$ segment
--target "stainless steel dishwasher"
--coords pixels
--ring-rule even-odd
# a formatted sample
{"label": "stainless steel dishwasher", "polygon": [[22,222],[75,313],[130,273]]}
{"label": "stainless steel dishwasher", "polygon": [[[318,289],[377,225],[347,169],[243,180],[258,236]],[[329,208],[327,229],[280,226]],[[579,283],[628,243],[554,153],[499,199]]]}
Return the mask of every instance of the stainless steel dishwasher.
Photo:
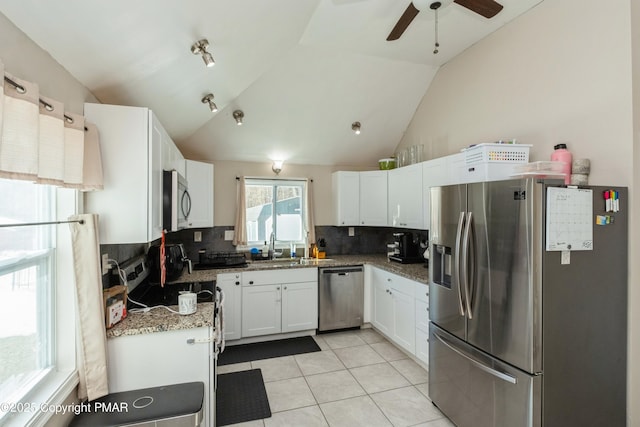
{"label": "stainless steel dishwasher", "polygon": [[362,326],[363,321],[364,299],[364,275],[362,266],[351,266],[347,267],[319,268],[319,331],[324,331]]}

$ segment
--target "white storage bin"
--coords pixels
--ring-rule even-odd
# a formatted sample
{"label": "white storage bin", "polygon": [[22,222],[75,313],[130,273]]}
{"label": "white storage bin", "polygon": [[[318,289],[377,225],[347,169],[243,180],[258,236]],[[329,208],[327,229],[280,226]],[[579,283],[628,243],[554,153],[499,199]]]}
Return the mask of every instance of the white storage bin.
{"label": "white storage bin", "polygon": [[510,144],[488,143],[482,143],[464,150],[465,156],[465,161],[467,166],[485,163],[513,163],[520,164],[529,162],[529,152],[531,145],[527,144]]}

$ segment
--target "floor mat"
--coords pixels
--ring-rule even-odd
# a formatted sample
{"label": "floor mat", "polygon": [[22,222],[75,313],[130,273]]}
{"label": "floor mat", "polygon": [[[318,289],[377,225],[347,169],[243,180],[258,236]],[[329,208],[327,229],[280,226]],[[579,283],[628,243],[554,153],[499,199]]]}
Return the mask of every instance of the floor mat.
{"label": "floor mat", "polygon": [[217,375],[216,404],[216,426],[222,426],[271,417],[271,412],[260,368],[251,370]]}
{"label": "floor mat", "polygon": [[218,362],[219,366],[277,357],[320,351],[319,347],[315,341],[311,336],[300,337],[264,342],[238,345],[234,346],[227,346],[224,352],[219,355]]}

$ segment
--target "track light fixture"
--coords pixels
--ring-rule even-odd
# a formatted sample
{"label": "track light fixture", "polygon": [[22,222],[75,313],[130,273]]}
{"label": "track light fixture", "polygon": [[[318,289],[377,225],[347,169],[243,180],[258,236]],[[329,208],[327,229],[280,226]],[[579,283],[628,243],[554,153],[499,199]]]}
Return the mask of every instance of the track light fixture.
{"label": "track light fixture", "polygon": [[359,121],[355,121],[357,122],[352,123],[352,127],[351,127],[355,134],[358,135],[361,133],[361,124]]}
{"label": "track light fixture", "polygon": [[272,171],[277,175],[281,172],[283,164],[283,161],[281,160],[274,160],[272,166]]}
{"label": "track light fixture", "polygon": [[215,65],[214,57],[206,50],[209,45],[209,40],[203,39],[198,41],[191,46],[191,51],[194,55],[201,54],[204,62],[207,67],[211,67]]}
{"label": "track light fixture", "polygon": [[210,93],[206,95],[206,96],[202,98],[201,102],[204,103],[208,103],[208,105],[212,113],[218,111],[218,106],[214,103],[213,98],[214,100],[214,95]]}
{"label": "track light fixture", "polygon": [[235,110],[233,113],[233,117],[235,120],[237,125],[240,126],[243,124],[244,113],[240,110]]}

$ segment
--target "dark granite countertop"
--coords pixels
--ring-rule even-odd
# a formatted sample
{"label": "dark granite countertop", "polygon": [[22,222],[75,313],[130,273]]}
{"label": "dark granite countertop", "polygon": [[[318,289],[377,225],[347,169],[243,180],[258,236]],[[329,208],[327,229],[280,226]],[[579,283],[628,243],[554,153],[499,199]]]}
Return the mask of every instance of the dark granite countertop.
{"label": "dark granite countertop", "polygon": [[[332,267],[360,265],[372,265],[401,276],[424,284],[428,284],[428,269],[422,264],[401,264],[387,259],[386,255],[339,255],[321,260],[311,260],[301,265],[300,260],[283,259],[249,262],[247,267],[241,268],[202,270],[195,271],[191,274],[186,272],[173,283],[216,280],[218,274],[227,273],[237,273],[248,271],[301,268]],[[157,308],[145,313],[129,312],[128,317],[107,331],[107,338],[193,328],[212,325],[212,303],[199,303],[196,313],[185,316],[179,315],[162,308]],[[170,307],[176,311],[178,307]]]}

